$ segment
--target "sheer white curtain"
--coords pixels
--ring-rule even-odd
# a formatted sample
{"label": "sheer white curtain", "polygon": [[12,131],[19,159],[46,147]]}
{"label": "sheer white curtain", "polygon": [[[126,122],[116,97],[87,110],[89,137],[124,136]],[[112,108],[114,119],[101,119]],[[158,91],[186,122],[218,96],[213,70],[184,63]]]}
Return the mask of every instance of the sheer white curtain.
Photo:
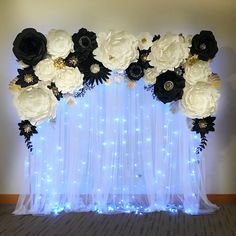
{"label": "sheer white curtain", "polygon": [[214,211],[217,207],[209,202],[204,191],[204,180],[202,176],[202,170],[203,160],[198,160],[194,150],[200,139],[188,128],[185,116],[179,111],[173,114],[170,110],[169,105],[165,105],[153,99],[151,92],[145,91],[143,82],[139,81],[134,89],[128,89],[125,82],[121,79],[120,83],[112,82],[109,86],[105,85],[96,86],[93,90],[87,92],[84,97],[77,98],[75,105],[68,105],[65,99],[59,103],[56,120],[44,123],[38,127],[38,134],[33,136],[32,142],[34,147],[33,153],[26,159],[26,179],[25,193],[20,196],[14,214],[41,214],[58,213],[62,211],[95,211],[99,213],[128,212],[138,213],[163,210],[175,212],[180,209],[187,213],[192,214],[206,213]]}

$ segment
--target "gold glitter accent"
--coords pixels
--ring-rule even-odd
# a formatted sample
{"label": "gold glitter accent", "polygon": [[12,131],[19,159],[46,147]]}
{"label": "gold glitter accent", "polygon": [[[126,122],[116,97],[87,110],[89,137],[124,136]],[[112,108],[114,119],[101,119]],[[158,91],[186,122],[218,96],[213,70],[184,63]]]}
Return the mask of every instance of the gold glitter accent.
{"label": "gold glitter accent", "polygon": [[31,126],[32,125],[26,124],[28,125],[24,125],[23,128],[24,132],[26,133],[30,133],[32,131]]}
{"label": "gold glitter accent", "polygon": [[126,79],[127,86],[129,89],[133,89],[136,85],[136,82],[133,81],[127,78]]}
{"label": "gold glitter accent", "polygon": [[30,83],[33,82],[33,76],[31,74],[28,74],[24,75],[24,80],[26,83]]}
{"label": "gold glitter accent", "polygon": [[61,69],[65,67],[65,64],[63,58],[60,57],[54,60],[54,66],[59,69]]}
{"label": "gold glitter accent", "polygon": [[9,83],[9,90],[11,90],[13,92],[17,92],[21,90],[21,87],[20,86],[16,84],[16,81],[19,79],[17,77]]}
{"label": "gold glitter accent", "polygon": [[145,62],[147,61],[148,56],[149,55],[145,54],[141,56],[141,60]]}
{"label": "gold glitter accent", "polygon": [[196,55],[194,55],[189,58],[188,57],[187,64],[191,66],[196,63],[199,59],[198,60],[198,55],[194,54]]}
{"label": "gold glitter accent", "polygon": [[174,83],[171,81],[166,81],[164,84],[164,89],[167,91],[171,91],[174,87]]}
{"label": "gold glitter accent", "polygon": [[219,89],[221,84],[220,78],[218,74],[212,73],[212,74],[208,76],[208,81],[211,85],[213,87],[216,89]]}
{"label": "gold glitter accent", "polygon": [[97,74],[100,70],[100,68],[99,64],[93,64],[90,66],[90,70],[93,74]]}
{"label": "gold glitter accent", "polygon": [[200,120],[198,123],[198,124],[201,129],[205,129],[207,126],[207,122],[204,120]]}
{"label": "gold glitter accent", "polygon": [[72,64],[70,65],[76,66],[78,62],[78,60],[75,56],[71,56],[73,57],[69,58],[69,64]]}

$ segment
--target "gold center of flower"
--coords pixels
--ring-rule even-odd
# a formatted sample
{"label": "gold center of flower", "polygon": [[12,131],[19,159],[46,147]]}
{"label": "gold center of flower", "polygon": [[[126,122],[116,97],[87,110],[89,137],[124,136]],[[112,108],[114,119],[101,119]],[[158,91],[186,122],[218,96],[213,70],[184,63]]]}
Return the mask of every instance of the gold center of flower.
{"label": "gold center of flower", "polygon": [[205,50],[206,48],[206,44],[205,43],[201,43],[203,44],[199,44],[201,45],[199,46],[201,50]]}
{"label": "gold center of flower", "polygon": [[198,124],[201,129],[203,129],[207,127],[207,122],[204,120],[200,120]]}
{"label": "gold center of flower", "polygon": [[33,82],[33,76],[31,74],[28,74],[24,75],[24,80],[26,83],[30,83]]}
{"label": "gold center of flower", "polygon": [[31,132],[31,125],[27,124],[28,125],[24,125],[23,128],[24,132],[27,133]]}
{"label": "gold center of flower", "polygon": [[52,90],[53,94],[56,96],[60,95],[59,94],[58,88],[57,87],[53,87]]}
{"label": "gold center of flower", "polygon": [[149,55],[145,54],[141,56],[141,60],[145,62],[147,61],[148,56]]}
{"label": "gold center of flower", "polygon": [[90,66],[90,70],[93,74],[97,74],[100,70],[100,66],[97,64],[93,64]]}
{"label": "gold center of flower", "polygon": [[144,43],[148,42],[147,41],[147,39],[146,38],[142,38],[141,42]]}
{"label": "gold center of flower", "polygon": [[60,58],[60,57],[54,60],[54,66],[59,69],[61,69],[65,67],[65,64],[63,58]]}
{"label": "gold center of flower", "polygon": [[74,66],[76,66],[78,62],[78,60],[75,56],[71,56],[73,57],[69,58],[69,63]]}
{"label": "gold center of flower", "polygon": [[171,91],[174,87],[174,83],[171,81],[166,81],[164,84],[164,89],[167,91]]}

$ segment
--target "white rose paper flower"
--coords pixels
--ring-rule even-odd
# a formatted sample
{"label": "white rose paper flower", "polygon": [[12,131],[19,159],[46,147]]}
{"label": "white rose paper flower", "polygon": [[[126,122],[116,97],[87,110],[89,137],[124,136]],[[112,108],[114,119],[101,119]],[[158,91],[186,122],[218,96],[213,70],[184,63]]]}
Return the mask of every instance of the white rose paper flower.
{"label": "white rose paper flower", "polygon": [[152,85],[156,83],[156,78],[160,73],[155,69],[157,68],[149,68],[146,70],[144,70],[144,78],[143,78],[145,83],[148,85]]}
{"label": "white rose paper flower", "polygon": [[208,76],[211,75],[210,61],[205,61],[199,60],[194,63],[195,64],[190,64],[186,63],[184,77],[187,82],[192,85],[196,84],[198,82],[207,82],[208,80]]}
{"label": "white rose paper flower", "polygon": [[54,81],[59,91],[62,91],[62,93],[72,93],[77,89],[79,89],[83,87],[83,80],[84,74],[83,74],[79,71],[77,67],[76,68],[68,67],[63,68],[65,69],[61,69]]}
{"label": "white rose paper flower", "polygon": [[153,37],[149,32],[144,32],[140,34],[139,34],[137,38],[138,38],[138,46],[140,50],[147,50],[152,46],[153,42],[152,43]]}
{"label": "white rose paper flower", "polygon": [[182,109],[186,116],[193,119],[197,118],[199,119],[207,117],[214,114],[216,110],[217,104],[217,102],[220,96],[219,92],[208,83],[200,82],[199,82],[193,86],[189,85],[187,85],[184,89],[184,93],[180,103]]}
{"label": "white rose paper flower", "polygon": [[55,62],[51,59],[48,58],[41,61],[36,65],[34,71],[35,69],[35,75],[40,79],[38,80],[45,81],[52,81],[56,75],[58,71],[59,70],[55,67],[54,63]]}
{"label": "white rose paper flower", "polygon": [[133,35],[128,33],[124,31],[111,31],[108,33],[99,33],[97,38],[98,46],[94,51],[95,58],[99,61],[103,63],[104,66],[111,70],[123,70],[127,69],[129,65],[133,62],[137,61],[137,59],[139,55],[139,53],[137,49],[138,45],[138,40]]}
{"label": "white rose paper flower", "polygon": [[46,119],[48,119],[55,118],[56,112],[57,99],[56,98],[51,90],[47,88],[47,85],[40,81],[37,85],[31,86],[24,89],[19,90],[18,92],[14,93],[13,101],[17,111],[21,120],[28,120],[33,124],[39,123]]}
{"label": "white rose paper flower", "polygon": [[61,58],[65,58],[70,54],[68,53],[73,52],[73,49],[74,45],[72,39],[72,37],[66,31],[60,30],[56,30],[54,29],[50,31],[49,32],[47,36],[47,48],[48,54],[50,54],[54,60],[55,59],[61,57]]}
{"label": "white rose paper flower", "polygon": [[154,42],[151,48],[151,51],[148,57],[148,60],[150,60],[150,65],[155,67],[159,70],[163,72],[167,71],[168,70],[172,70],[172,71],[188,58],[191,44],[190,44],[189,40],[185,39],[184,36],[170,33],[169,33]]}

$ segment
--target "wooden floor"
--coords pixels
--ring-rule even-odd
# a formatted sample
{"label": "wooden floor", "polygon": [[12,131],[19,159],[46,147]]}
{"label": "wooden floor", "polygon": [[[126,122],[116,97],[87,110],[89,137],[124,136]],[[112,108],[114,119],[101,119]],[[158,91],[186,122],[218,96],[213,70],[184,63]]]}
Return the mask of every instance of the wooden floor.
{"label": "wooden floor", "polygon": [[191,216],[180,213],[179,214],[161,213],[149,213],[142,215],[127,214],[107,215],[101,215],[93,213],[68,213],[56,216],[33,216],[29,215],[23,216],[15,216],[10,213],[14,210],[14,205],[2,205],[0,207],[0,235],[19,236],[29,236],[33,235],[38,236],[54,236],[59,235],[64,236],[118,236],[116,235],[125,236],[170,236],[174,235],[187,236],[236,236],[236,204],[228,204],[220,205],[221,209],[213,215]]}

